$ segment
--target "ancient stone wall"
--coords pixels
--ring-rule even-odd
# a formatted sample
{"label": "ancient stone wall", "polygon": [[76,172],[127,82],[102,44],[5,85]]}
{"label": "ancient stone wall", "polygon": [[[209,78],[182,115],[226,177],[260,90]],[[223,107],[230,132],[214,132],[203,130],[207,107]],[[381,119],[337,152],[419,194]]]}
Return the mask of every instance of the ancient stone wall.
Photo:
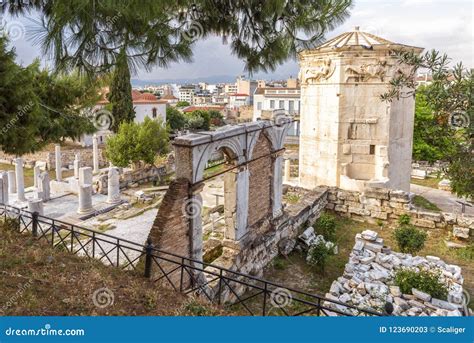
{"label": "ancient stone wall", "polygon": [[[188,180],[184,179],[179,179],[174,181],[170,184],[169,189],[165,195],[161,204],[160,209],[150,232],[149,238],[157,249],[167,252],[183,256],[190,256],[191,252],[190,225],[188,217],[186,213],[186,202],[189,197],[189,190],[190,186]],[[167,272],[177,266],[170,262],[160,261],[160,266]],[[178,271],[168,276],[175,285],[179,283],[180,274]],[[160,268],[155,265],[152,268],[154,279],[162,275]],[[165,258],[172,259],[168,254]]]}
{"label": "ancient stone wall", "polygon": [[271,143],[264,134],[260,134],[259,138],[253,152],[253,157],[254,161],[249,163],[249,204],[248,208],[249,212],[248,221],[248,225],[250,226],[254,225],[271,213],[271,194],[273,175],[273,163],[272,158],[270,155],[272,151]]}
{"label": "ancient stone wall", "polygon": [[[275,220],[267,220],[256,228],[250,228],[249,232],[244,241],[238,242],[230,240],[224,242],[223,254],[212,263],[218,265],[231,270],[258,277],[262,277],[264,268],[270,261],[278,255],[281,244],[288,240],[296,239],[302,226],[308,222],[314,222],[320,215],[327,204],[327,187],[318,187],[317,189],[307,192],[304,197],[299,203],[286,207],[281,216]],[[228,301],[235,300],[235,294],[233,294],[226,288],[221,296]],[[243,294],[247,288],[243,285],[233,284],[235,293]],[[215,293],[216,289],[210,294]]]}
{"label": "ancient stone wall", "polygon": [[415,226],[428,229],[441,228],[452,228],[454,236],[461,238],[469,239],[470,231],[474,230],[474,217],[443,212],[442,213],[436,212],[422,211],[415,209],[411,203],[410,194],[406,192],[392,190],[381,188],[372,188],[362,192],[342,190],[332,186],[328,191],[328,200],[327,209],[335,211],[337,214],[361,221],[366,221],[372,223],[376,223],[380,220],[385,221],[396,221],[401,215],[408,214],[411,218],[411,223]]}
{"label": "ancient stone wall", "polygon": [[[73,165],[76,153],[79,153],[81,158],[81,166],[93,166],[93,153],[92,149],[76,148],[78,149],[61,149],[61,161],[63,169]],[[33,168],[36,162],[46,162],[46,169],[50,170],[55,168],[55,153],[48,151],[40,151],[35,153],[22,155],[26,168]],[[0,163],[13,164],[14,157],[16,156],[7,154],[0,150]],[[102,167],[106,166],[107,162],[105,157],[104,150],[99,148],[99,165]]]}
{"label": "ancient stone wall", "polygon": [[[133,187],[134,184],[140,184],[153,181],[160,178],[167,174],[167,170],[166,166],[161,166],[157,168],[147,166],[149,167],[142,168],[135,170],[128,170],[120,172],[120,188]],[[94,183],[94,188],[96,192],[106,195],[107,193],[108,175],[108,171],[103,171],[99,177]]]}

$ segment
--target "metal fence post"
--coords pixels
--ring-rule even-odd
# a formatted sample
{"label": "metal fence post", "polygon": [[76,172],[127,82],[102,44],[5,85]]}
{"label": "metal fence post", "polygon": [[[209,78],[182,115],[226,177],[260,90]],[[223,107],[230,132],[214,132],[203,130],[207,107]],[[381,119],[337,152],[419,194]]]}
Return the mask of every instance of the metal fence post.
{"label": "metal fence post", "polygon": [[32,213],[32,234],[34,237],[38,237],[38,219],[39,213],[35,211],[35,212]]}
{"label": "metal fence post", "polygon": [[144,274],[146,278],[150,278],[151,277],[152,257],[153,246],[152,242],[150,238],[148,238],[147,243],[145,250],[146,254],[145,265],[145,272]]}

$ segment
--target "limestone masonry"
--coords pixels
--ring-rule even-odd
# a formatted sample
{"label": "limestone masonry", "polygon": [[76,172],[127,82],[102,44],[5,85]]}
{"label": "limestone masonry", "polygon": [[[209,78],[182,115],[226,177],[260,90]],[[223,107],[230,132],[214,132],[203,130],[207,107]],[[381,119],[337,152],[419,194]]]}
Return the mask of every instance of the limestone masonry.
{"label": "limestone masonry", "polygon": [[414,117],[414,97],[401,98],[390,103],[381,101],[380,96],[388,90],[389,83],[392,78],[406,71],[407,67],[398,63],[393,51],[399,49],[410,50],[420,53],[423,49],[394,43],[368,33],[360,32],[357,27],[354,31],[345,33],[332,39],[315,49],[302,52],[300,56],[301,106],[300,164],[299,169],[300,186],[310,189],[318,185],[336,186],[348,190],[362,190],[366,187],[384,187],[409,191]]}

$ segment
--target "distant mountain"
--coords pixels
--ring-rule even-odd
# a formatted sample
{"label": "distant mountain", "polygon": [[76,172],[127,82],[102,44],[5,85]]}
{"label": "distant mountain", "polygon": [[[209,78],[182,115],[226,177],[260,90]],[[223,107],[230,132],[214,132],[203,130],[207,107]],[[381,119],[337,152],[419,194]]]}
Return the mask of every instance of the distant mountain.
{"label": "distant mountain", "polygon": [[235,82],[237,76],[229,75],[219,75],[217,76],[211,76],[198,78],[182,79],[149,79],[151,80],[133,79],[131,81],[133,86],[138,86],[136,87],[143,86],[153,84],[171,84],[169,83],[182,84],[192,83],[205,82],[211,84],[220,83]]}
{"label": "distant mountain", "polygon": [[[210,84],[235,82],[238,75],[216,75],[210,76],[197,78],[183,79],[185,78],[175,79],[151,79],[147,80],[141,79],[131,79],[132,86],[137,87],[142,87],[148,85],[173,84],[195,84],[200,82],[204,82]],[[257,75],[252,76],[252,79],[256,80],[260,79],[273,80],[282,80],[287,79],[290,75]]]}

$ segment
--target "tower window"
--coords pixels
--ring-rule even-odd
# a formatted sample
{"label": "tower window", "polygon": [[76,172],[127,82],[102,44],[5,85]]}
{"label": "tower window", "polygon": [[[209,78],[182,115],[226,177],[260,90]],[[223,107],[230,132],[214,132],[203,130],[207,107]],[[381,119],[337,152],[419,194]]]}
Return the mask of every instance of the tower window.
{"label": "tower window", "polygon": [[370,145],[370,155],[374,155],[375,153],[375,145]]}

